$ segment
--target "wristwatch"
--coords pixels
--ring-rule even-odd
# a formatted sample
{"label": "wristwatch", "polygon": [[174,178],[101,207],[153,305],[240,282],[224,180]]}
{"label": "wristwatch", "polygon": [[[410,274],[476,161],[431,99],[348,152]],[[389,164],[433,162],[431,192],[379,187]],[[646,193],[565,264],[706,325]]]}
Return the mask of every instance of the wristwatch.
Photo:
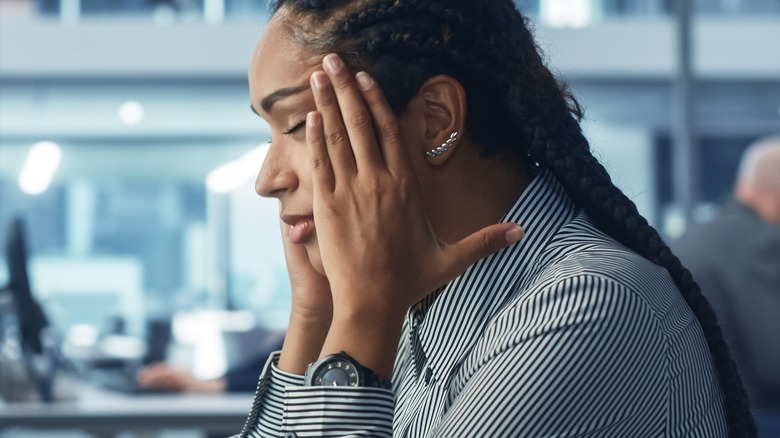
{"label": "wristwatch", "polygon": [[373,370],[363,366],[353,358],[343,351],[336,354],[326,356],[313,363],[309,364],[305,374],[304,383],[308,386],[326,386],[341,387],[345,386],[358,387],[367,387],[391,389],[392,385],[390,381],[382,378],[375,374]]}

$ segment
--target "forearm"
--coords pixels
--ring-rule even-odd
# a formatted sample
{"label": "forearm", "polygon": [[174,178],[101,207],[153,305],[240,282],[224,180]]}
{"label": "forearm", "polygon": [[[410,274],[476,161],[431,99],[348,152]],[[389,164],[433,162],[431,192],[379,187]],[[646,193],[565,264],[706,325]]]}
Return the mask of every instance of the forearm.
{"label": "forearm", "polygon": [[293,311],[291,314],[287,331],[278,364],[278,369],[285,372],[298,375],[303,375],[308,365],[318,359],[331,324],[330,315],[311,315]]}

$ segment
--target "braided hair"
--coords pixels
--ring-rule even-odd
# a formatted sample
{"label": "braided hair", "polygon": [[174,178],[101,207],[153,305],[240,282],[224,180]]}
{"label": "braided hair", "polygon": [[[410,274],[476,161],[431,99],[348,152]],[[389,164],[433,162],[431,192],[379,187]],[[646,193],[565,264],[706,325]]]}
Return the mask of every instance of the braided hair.
{"label": "braided hair", "polygon": [[296,19],[288,21],[294,38],[318,54],[338,53],[353,71],[366,71],[378,82],[394,112],[401,115],[426,80],[438,74],[450,75],[460,81],[466,91],[469,109],[465,124],[466,132],[481,148],[481,156],[498,156],[531,166],[538,165],[550,170],[576,204],[590,215],[597,227],[631,249],[667,270],[702,327],[724,392],[726,413],[731,437],[754,437],[756,433],[746,394],[712,308],[691,276],[654,228],[639,213],[634,203],[613,184],[606,170],[594,156],[580,126],[582,109],[565,84],[557,80],[546,66],[532,35],[530,23],[518,10],[512,0],[447,0],[278,0],[273,7],[274,14],[282,7]]}

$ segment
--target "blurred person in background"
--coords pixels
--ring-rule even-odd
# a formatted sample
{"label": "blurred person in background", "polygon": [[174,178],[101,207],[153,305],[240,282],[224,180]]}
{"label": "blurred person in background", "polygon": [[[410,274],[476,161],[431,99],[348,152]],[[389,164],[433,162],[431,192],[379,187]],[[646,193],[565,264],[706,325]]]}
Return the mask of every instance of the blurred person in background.
{"label": "blurred person in background", "polygon": [[720,325],[733,352],[754,408],[780,408],[780,303],[780,136],[757,141],[747,149],[742,158],[732,199],[727,202],[714,220],[693,227],[674,244],[676,252],[689,269],[716,311]]}
{"label": "blurred person in background", "polygon": [[210,393],[235,392],[251,392],[255,390],[257,385],[259,376],[269,355],[274,351],[281,349],[284,338],[284,332],[270,334],[265,340],[257,355],[244,364],[230,369],[221,378],[211,379],[203,379],[196,377],[191,371],[163,362],[153,363],[141,370],[138,375],[138,381],[141,386],[152,389],[158,389],[175,392]]}

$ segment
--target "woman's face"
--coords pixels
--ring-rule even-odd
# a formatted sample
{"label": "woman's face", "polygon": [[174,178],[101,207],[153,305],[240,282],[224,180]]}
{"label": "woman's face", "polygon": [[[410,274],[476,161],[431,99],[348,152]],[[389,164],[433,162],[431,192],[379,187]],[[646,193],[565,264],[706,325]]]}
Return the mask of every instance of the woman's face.
{"label": "woman's face", "polygon": [[[313,56],[305,51],[303,47],[293,41],[284,22],[285,10],[279,10],[269,23],[255,50],[249,69],[248,76],[252,109],[270,125],[272,136],[271,145],[256,181],[256,191],[261,196],[278,198],[280,202],[280,213],[284,231],[292,243],[304,246],[314,268],[324,275],[313,215],[313,200],[312,183],[307,145],[305,139],[305,121],[307,113],[316,109],[310,85],[310,75],[321,68],[322,55]],[[401,120],[403,134],[415,129],[404,129],[405,122]]]}
{"label": "woman's face", "polygon": [[248,72],[249,85],[252,109],[270,125],[272,136],[271,145],[256,181],[256,191],[261,196],[278,198],[280,202],[280,215],[283,222],[283,230],[292,243],[304,246],[315,269],[323,274],[322,266],[313,218],[312,187],[305,136],[305,121],[307,113],[316,109],[309,81],[310,75],[321,67],[318,59],[304,53],[301,47],[293,43],[282,23],[279,12],[270,22],[256,48]]}

